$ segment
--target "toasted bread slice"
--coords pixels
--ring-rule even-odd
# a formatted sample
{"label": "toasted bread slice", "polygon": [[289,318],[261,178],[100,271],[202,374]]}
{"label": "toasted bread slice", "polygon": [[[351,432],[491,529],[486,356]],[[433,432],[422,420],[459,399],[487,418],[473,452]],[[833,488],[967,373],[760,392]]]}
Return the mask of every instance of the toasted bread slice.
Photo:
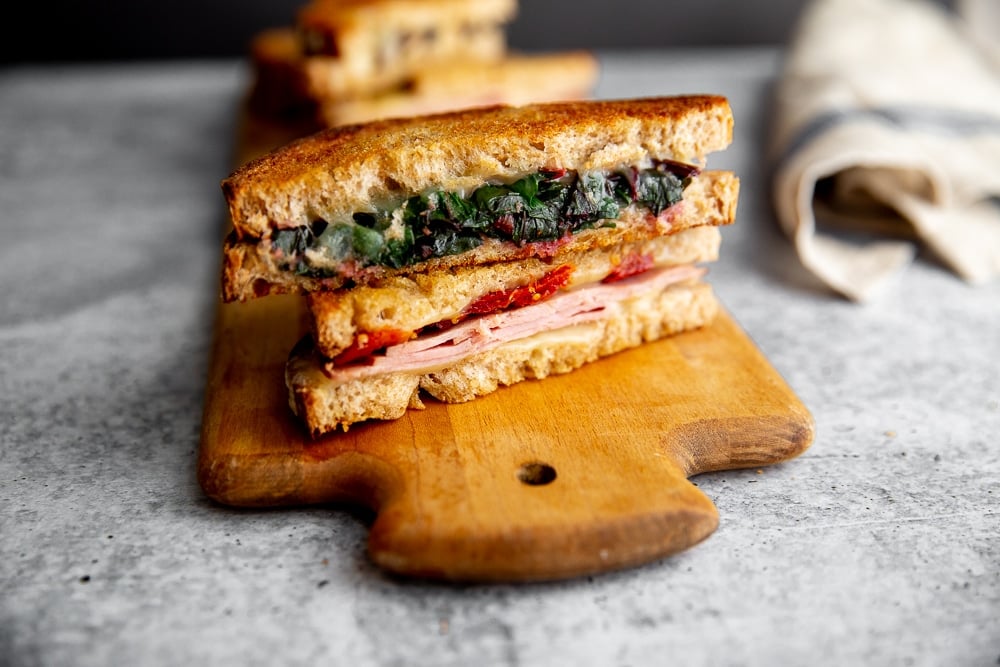
{"label": "toasted bread slice", "polygon": [[486,107],[430,116],[386,120],[326,130],[302,139],[242,166],[222,183],[237,239],[262,239],[274,229],[307,226],[321,218],[327,221],[351,220],[355,212],[372,210],[379,202],[398,200],[435,188],[458,193],[492,180],[510,182],[543,168],[585,171],[617,168],[660,160],[701,163],[708,153],[726,148],[732,138],[733,118],[726,98],[715,96],[690,96],[628,100],[550,103],[515,107]]}
{"label": "toasted bread slice", "polygon": [[304,70],[309,92],[319,98],[343,98],[369,95],[397,87],[416,70],[435,64],[464,60],[488,61],[501,58],[506,50],[505,24],[514,17],[517,7],[514,0],[315,0],[298,11],[297,26],[302,36],[304,53],[307,57]]}
{"label": "toasted bread slice", "polygon": [[339,289],[345,286],[371,284],[394,277],[413,276],[441,271],[453,271],[466,267],[537,258],[555,264],[592,249],[613,248],[622,244],[640,242],[702,226],[721,226],[731,224],[735,219],[739,187],[739,180],[730,172],[706,171],[693,178],[684,192],[684,199],[659,217],[651,218],[643,212],[626,212],[610,227],[585,230],[553,242],[518,244],[510,241],[488,240],[478,247],[464,253],[441,257],[394,269],[382,266],[371,266],[347,276],[309,277],[281,269],[267,244],[248,239],[240,242],[233,234],[225,241],[222,294],[225,301],[245,300],[270,294],[314,292]]}
{"label": "toasted bread slice", "polygon": [[500,60],[481,62],[465,60],[428,67],[414,72],[402,87],[375,96],[344,99],[317,99],[319,123],[327,127],[391,118],[438,113],[452,110],[500,104],[521,105],[539,102],[587,99],[596,83],[599,69],[597,61],[592,54],[582,51],[532,55],[511,55]]}
{"label": "toasted bread slice", "polygon": [[403,340],[413,337],[421,329],[442,323],[451,324],[474,314],[501,307],[514,307],[543,299],[561,290],[569,290],[592,283],[619,280],[648,269],[713,261],[717,259],[721,235],[717,227],[702,226],[672,235],[563,257],[557,262],[534,258],[411,276],[394,276],[367,286],[311,293],[308,299],[314,341],[320,354],[329,358],[369,345],[377,350],[377,340]]}
{"label": "toasted bread slice", "polygon": [[303,53],[301,35],[291,27],[262,31],[251,42],[251,61],[255,72],[248,103],[249,109],[258,116],[278,120],[314,120],[316,125],[312,132],[328,127],[388,118],[430,114],[465,108],[500,104],[521,105],[535,102],[577,100],[588,97],[596,82],[599,70],[597,59],[590,52],[578,51],[529,55],[511,55],[495,60],[460,59],[416,69],[393,87],[375,94],[362,96],[324,96],[324,91],[311,88],[306,75],[307,58]]}
{"label": "toasted bread slice", "polygon": [[345,380],[331,378],[324,368],[325,361],[307,336],[291,353],[286,368],[286,380],[291,408],[301,418],[310,434],[315,438],[363,420],[400,418],[408,408],[422,408],[421,390],[439,400],[452,403],[464,402],[527,379],[569,372],[589,362],[650,341],[708,324],[715,316],[718,306],[710,286],[697,280],[690,280],[609,305],[601,318],[521,338],[440,367],[364,376]]}

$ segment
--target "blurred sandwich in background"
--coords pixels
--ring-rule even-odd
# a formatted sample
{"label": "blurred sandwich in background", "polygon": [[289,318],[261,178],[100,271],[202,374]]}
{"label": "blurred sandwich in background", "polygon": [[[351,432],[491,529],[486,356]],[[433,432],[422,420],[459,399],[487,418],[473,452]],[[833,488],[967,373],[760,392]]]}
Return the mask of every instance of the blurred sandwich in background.
{"label": "blurred sandwich in background", "polygon": [[266,150],[289,140],[326,127],[498,104],[521,105],[535,102],[580,100],[589,97],[600,73],[595,56],[585,51],[518,55],[507,51],[505,27],[517,11],[516,0],[313,0],[299,10],[295,25],[267,30],[255,36],[250,49],[253,78],[247,105],[249,126]]}

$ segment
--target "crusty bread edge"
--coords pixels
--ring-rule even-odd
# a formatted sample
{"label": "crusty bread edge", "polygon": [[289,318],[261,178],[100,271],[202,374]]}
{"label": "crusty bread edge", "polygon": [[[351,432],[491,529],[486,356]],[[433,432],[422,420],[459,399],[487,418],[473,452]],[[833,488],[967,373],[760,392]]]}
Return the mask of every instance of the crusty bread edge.
{"label": "crusty bread edge", "polygon": [[409,409],[422,407],[421,390],[442,401],[454,403],[467,401],[528,379],[542,379],[550,375],[570,372],[594,360],[655,340],[710,324],[719,309],[710,285],[699,280],[671,286],[657,294],[627,302],[609,318],[540,334],[503,345],[493,350],[473,355],[449,367],[429,373],[396,373],[339,383],[327,380],[320,369],[321,361],[309,342],[300,343],[290,356],[286,371],[286,383],[291,408],[314,438],[362,421],[398,419]]}

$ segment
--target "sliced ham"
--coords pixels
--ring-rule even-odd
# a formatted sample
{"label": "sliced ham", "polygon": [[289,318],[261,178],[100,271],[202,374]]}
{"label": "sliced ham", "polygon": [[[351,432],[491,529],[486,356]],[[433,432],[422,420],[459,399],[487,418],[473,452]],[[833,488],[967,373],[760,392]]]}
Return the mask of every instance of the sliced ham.
{"label": "sliced ham", "polygon": [[386,348],[384,356],[374,356],[370,363],[336,367],[327,363],[324,371],[331,379],[344,381],[388,373],[415,371],[423,372],[453,364],[471,355],[493,349],[503,344],[544,332],[602,319],[607,305],[649,293],[661,291],[670,285],[702,276],[707,270],[691,265],[650,270],[613,283],[597,283],[558,293],[540,303],[469,319],[441,332],[421,336],[415,339]]}

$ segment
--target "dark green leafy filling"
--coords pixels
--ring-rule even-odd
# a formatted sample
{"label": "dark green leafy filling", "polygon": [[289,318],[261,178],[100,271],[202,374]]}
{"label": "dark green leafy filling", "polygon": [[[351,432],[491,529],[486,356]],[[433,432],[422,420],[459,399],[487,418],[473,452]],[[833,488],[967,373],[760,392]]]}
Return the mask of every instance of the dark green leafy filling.
{"label": "dark green leafy filling", "polygon": [[[666,160],[649,168],[579,174],[568,170],[542,170],[509,184],[484,184],[466,197],[453,192],[434,191],[408,198],[397,209],[354,213],[352,222],[315,221],[309,226],[278,230],[271,235],[271,248],[281,267],[303,275],[321,277],[339,273],[326,267],[352,261],[355,268],[377,265],[398,268],[430,259],[463,253],[491,238],[522,244],[551,241],[597,226],[613,226],[622,209],[634,203],[657,215],[680,201],[684,189],[698,168]],[[322,257],[314,263],[307,253],[307,249]]]}

